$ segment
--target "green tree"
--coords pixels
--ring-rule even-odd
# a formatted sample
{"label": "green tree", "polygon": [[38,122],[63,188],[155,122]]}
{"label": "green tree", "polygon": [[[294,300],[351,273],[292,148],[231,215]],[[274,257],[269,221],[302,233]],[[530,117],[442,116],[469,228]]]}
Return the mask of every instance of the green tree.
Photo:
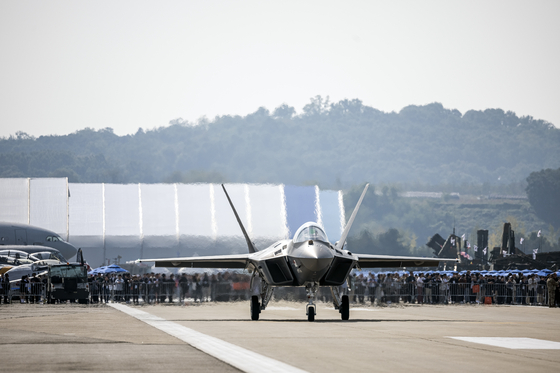
{"label": "green tree", "polygon": [[560,228],[560,168],[558,169],[547,169],[531,173],[527,179],[528,186],[526,190],[529,201],[538,216],[545,221],[551,224],[556,228]]}

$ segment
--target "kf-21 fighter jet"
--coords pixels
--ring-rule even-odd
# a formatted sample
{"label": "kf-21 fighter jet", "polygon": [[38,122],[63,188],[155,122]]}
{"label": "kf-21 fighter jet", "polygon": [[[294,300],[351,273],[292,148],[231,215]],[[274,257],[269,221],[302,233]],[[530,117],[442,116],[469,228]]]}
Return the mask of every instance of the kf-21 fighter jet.
{"label": "kf-21 fighter jet", "polygon": [[171,267],[247,269],[253,273],[251,280],[251,289],[256,276],[261,278],[260,300],[258,295],[252,295],[250,306],[252,320],[258,320],[260,312],[265,310],[272,296],[275,287],[304,286],[308,297],[306,312],[309,321],[314,321],[316,313],[315,296],[320,286],[330,286],[333,297],[334,308],[339,310],[342,320],[349,320],[349,296],[341,294],[340,286],[344,284],[353,268],[408,267],[437,267],[440,262],[456,262],[456,259],[447,259],[416,257],[358,254],[346,250],[344,244],[369,185],[366,185],[354,210],[338,242],[334,246],[330,243],[324,230],[320,225],[314,222],[305,223],[295,233],[293,239],[281,240],[262,250],[258,250],[248,235],[230,198],[223,184],[223,189],[247,243],[249,253],[243,254],[157,259],[139,259],[138,262],[155,262],[155,267]]}

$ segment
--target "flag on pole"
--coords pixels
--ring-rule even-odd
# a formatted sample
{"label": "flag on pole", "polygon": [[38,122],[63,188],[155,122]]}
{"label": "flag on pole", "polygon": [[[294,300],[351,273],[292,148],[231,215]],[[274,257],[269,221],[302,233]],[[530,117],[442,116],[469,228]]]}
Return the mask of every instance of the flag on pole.
{"label": "flag on pole", "polygon": [[477,245],[474,245],[474,251],[477,252],[478,250],[478,249]]}
{"label": "flag on pole", "polygon": [[483,254],[486,255],[487,253],[487,247],[483,249]]}
{"label": "flag on pole", "polygon": [[469,243],[467,240],[467,248],[470,249],[471,247],[470,241]]}
{"label": "flag on pole", "polygon": [[537,236],[537,237],[541,237],[541,230],[539,230]]}
{"label": "flag on pole", "polygon": [[451,242],[452,246],[455,246],[455,238],[451,238]]}
{"label": "flag on pole", "polygon": [[538,248],[536,249],[534,249],[533,252],[533,260],[536,260],[536,256],[538,252]]}
{"label": "flag on pole", "polygon": [[462,240],[465,240],[465,234],[464,234],[461,236]]}
{"label": "flag on pole", "polygon": [[520,238],[520,243],[522,246],[524,239],[524,238]]}

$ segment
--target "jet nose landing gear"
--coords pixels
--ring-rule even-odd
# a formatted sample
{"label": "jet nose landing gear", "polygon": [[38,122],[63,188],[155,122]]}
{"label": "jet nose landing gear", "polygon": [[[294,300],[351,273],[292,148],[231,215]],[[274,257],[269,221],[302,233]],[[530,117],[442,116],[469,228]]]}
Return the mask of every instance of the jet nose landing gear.
{"label": "jet nose landing gear", "polygon": [[308,304],[306,307],[306,313],[308,317],[308,321],[315,321],[316,307],[315,305]]}
{"label": "jet nose landing gear", "polygon": [[316,306],[313,302],[315,298],[315,296],[318,290],[318,283],[307,283],[306,286],[306,290],[308,299],[308,303],[306,307],[306,314],[308,317],[308,321],[313,321],[315,320],[316,310]]}

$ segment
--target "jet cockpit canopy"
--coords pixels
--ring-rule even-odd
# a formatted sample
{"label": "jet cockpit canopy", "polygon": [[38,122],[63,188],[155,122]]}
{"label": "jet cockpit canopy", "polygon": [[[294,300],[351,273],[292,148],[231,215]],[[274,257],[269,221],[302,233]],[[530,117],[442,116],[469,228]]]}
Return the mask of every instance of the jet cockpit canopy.
{"label": "jet cockpit canopy", "polygon": [[329,242],[328,238],[326,234],[323,229],[317,223],[309,222],[303,225],[298,229],[294,235],[293,243],[299,243],[304,242],[310,240],[316,240],[325,242]]}

